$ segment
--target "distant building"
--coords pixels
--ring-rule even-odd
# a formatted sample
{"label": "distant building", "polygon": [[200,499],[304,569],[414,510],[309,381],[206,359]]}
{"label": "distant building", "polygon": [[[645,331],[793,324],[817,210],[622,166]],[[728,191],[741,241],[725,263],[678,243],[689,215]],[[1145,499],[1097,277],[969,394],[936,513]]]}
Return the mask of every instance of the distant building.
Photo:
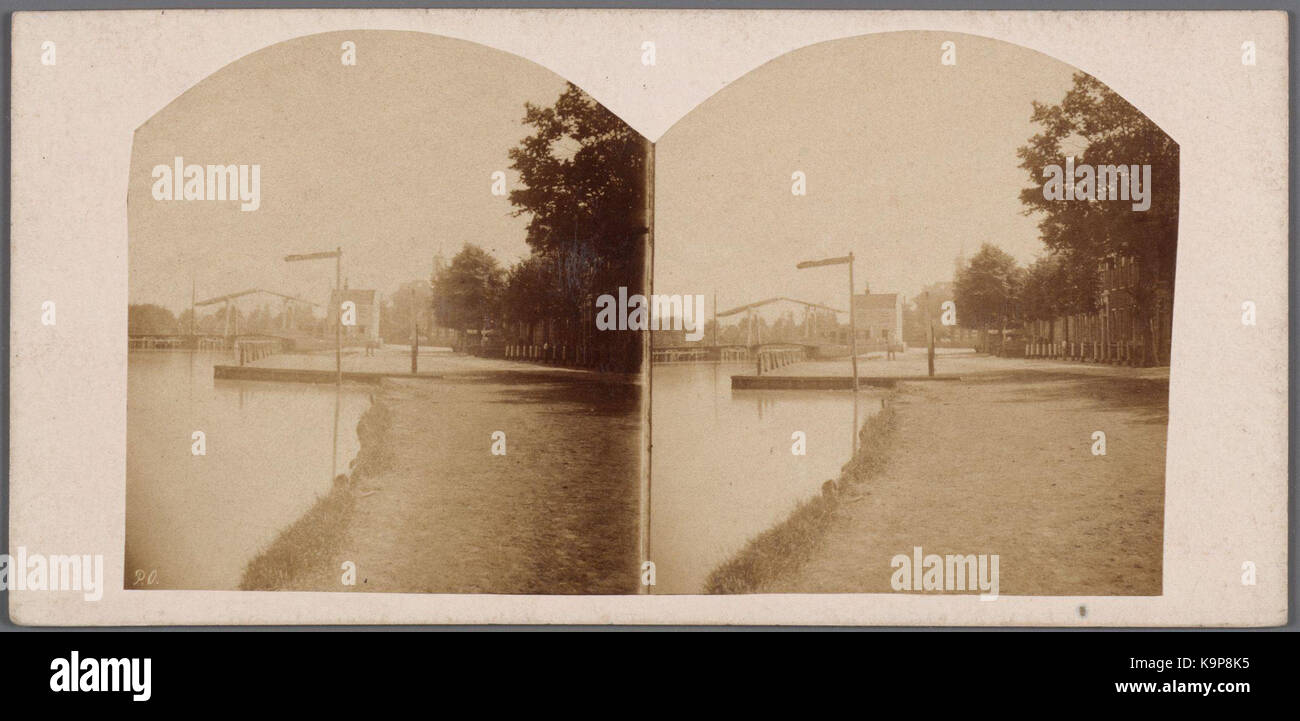
{"label": "distant building", "polygon": [[368,342],[380,343],[380,294],[374,290],[349,289],[345,287],[342,291],[335,290],[331,292],[328,321],[328,330],[333,333],[340,317],[340,312],[345,302],[355,303],[356,313],[355,325],[343,324],[342,334],[345,341]]}
{"label": "distant building", "polygon": [[[903,295],[898,293],[868,293],[853,295],[853,321],[856,327],[859,345],[866,343],[868,348],[879,346],[882,350],[886,344],[903,345]],[[859,351],[864,351],[860,346]]]}

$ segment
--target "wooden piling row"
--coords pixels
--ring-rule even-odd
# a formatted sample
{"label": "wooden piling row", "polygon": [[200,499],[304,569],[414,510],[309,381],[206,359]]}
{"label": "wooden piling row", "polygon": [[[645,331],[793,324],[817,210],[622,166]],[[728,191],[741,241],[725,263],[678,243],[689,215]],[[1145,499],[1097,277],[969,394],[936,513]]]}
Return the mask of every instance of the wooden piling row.
{"label": "wooden piling row", "polygon": [[261,339],[257,340],[235,340],[235,351],[239,361],[239,365],[243,366],[280,351],[282,344],[280,340]]}
{"label": "wooden piling row", "polygon": [[805,347],[775,348],[768,348],[760,349],[756,357],[757,369],[757,374],[761,376],[765,372],[769,372],[806,359]]}

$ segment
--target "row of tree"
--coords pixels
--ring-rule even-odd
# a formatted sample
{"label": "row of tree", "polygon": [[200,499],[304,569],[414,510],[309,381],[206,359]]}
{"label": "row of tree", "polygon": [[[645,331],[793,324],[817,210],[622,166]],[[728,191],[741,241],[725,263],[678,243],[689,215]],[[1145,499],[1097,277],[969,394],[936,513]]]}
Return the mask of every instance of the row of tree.
{"label": "row of tree", "polygon": [[648,145],[641,136],[576,86],[569,84],[551,108],[526,104],[523,122],[534,131],[508,154],[523,186],[509,193],[515,216],[527,216],[526,238],[531,254],[508,269],[479,247],[469,242],[431,278],[431,306],[439,325],[465,331],[494,331],[497,342],[564,348],[567,356],[593,358],[610,370],[636,371],[641,363],[641,340],[634,332],[596,331],[594,323],[595,298],[605,293],[617,296],[620,286],[630,295],[643,292],[648,226],[646,187]]}
{"label": "row of tree", "polygon": [[[241,310],[233,305],[228,311],[222,306],[205,313],[196,313],[188,308],[177,314],[160,305],[146,303],[128,305],[128,335],[183,335],[193,333],[222,335],[230,322],[242,334],[256,333],[283,334],[286,324],[283,310],[277,310],[270,304],[261,304],[249,310]],[[292,324],[296,330],[318,334],[325,332],[326,319],[314,317],[308,310],[293,316]]]}
{"label": "row of tree", "polygon": [[128,309],[128,335],[170,335],[188,332],[181,327],[176,316],[167,308],[154,304],[129,304]]}
{"label": "row of tree", "polygon": [[[1172,312],[1156,294],[1172,299],[1177,243],[1179,184],[1179,152],[1177,144],[1137,109],[1090,75],[1076,72],[1071,89],[1058,105],[1033,104],[1032,121],[1042,127],[1017,153],[1033,184],[1019,194],[1026,214],[1040,214],[1039,232],[1047,252],[1025,268],[1019,267],[1014,258],[991,243],[986,245],[955,273],[954,290],[961,325],[982,331],[1035,320],[1051,320],[1071,314],[1099,311],[1099,267],[1119,259],[1134,262],[1138,277],[1131,287],[1145,362],[1160,362],[1156,336],[1157,314]],[[1049,167],[1060,166],[1072,155],[1076,166],[1151,166],[1150,209],[1136,211],[1128,201],[1047,199],[1044,192]]]}

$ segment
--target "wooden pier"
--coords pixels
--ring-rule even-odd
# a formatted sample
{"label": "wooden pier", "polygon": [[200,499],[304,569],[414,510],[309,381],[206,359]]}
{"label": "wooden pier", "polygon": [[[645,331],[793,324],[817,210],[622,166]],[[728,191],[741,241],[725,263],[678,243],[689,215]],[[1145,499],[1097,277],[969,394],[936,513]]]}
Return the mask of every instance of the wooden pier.
{"label": "wooden pier", "polygon": [[[853,390],[853,378],[849,376],[809,376],[735,375],[731,377],[733,390]],[[859,376],[859,388],[866,386],[870,387],[891,388],[902,382],[927,381],[960,381],[961,376],[949,374],[938,374],[934,376],[923,375],[913,376]]]}
{"label": "wooden pier", "polygon": [[[265,381],[311,383],[335,383],[337,378],[336,370],[283,368],[225,365],[213,365],[213,378],[219,380]],[[385,378],[424,379],[434,379],[443,378],[442,374],[427,373],[375,372],[343,371],[341,378],[345,381],[368,383],[376,383]]]}

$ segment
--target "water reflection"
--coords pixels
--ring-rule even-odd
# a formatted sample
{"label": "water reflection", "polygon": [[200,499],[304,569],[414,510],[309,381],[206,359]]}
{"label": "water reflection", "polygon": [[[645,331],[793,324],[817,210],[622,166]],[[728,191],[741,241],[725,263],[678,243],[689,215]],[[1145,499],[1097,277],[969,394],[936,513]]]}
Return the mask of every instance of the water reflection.
{"label": "water reflection", "polygon": [[[359,448],[355,427],[370,400],[363,387],[304,384],[212,380],[212,364],[230,362],[229,352],[139,351],[128,354],[126,548],[126,587],[137,588],[135,570],[157,579],[152,588],[236,589],[245,563],[304,512],[318,495],[328,491],[337,468],[345,469]],[[205,433],[206,456],[191,454],[193,431]]]}
{"label": "water reflection", "polygon": [[[878,405],[879,393],[831,391],[731,391],[730,376],[753,371],[749,363],[657,365],[653,368],[651,524],[651,558],[656,562],[656,593],[699,593],[709,572],[755,536],[785,518],[799,501],[820,493],[823,482],[838,477],[841,466],[851,457],[856,431]],[[791,453],[796,430],[806,436],[806,456]]]}

